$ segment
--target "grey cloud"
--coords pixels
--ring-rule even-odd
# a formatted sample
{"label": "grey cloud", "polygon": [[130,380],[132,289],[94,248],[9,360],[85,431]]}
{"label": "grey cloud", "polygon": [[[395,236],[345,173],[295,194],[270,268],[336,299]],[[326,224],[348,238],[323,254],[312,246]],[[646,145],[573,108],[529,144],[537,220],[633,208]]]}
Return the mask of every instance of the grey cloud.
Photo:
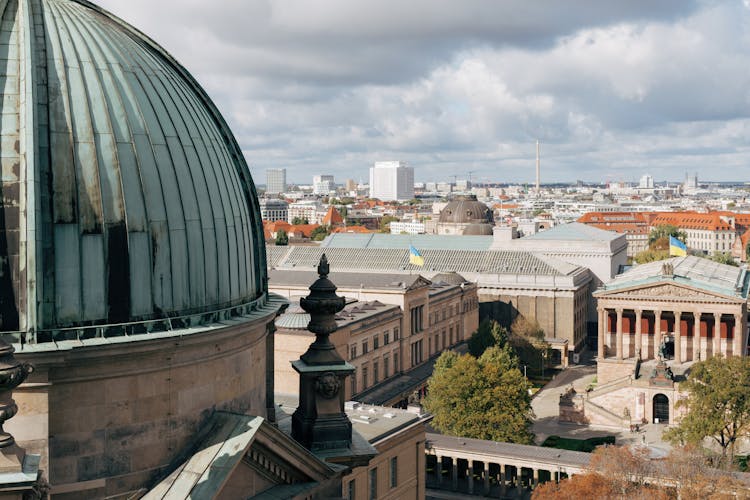
{"label": "grey cloud", "polygon": [[611,172],[630,180],[651,169],[675,176],[720,162],[733,167],[731,175],[750,175],[750,157],[747,150],[750,89],[750,13],[741,1],[627,1],[466,1],[433,0],[364,2],[283,0],[206,2],[195,0],[108,2],[102,2],[165,46],[196,75],[230,122],[258,181],[264,182],[264,168],[286,166],[292,179],[308,183],[313,172],[327,171],[343,177],[366,178],[370,162],[387,157],[403,159],[417,167],[417,179],[447,179],[449,173],[478,169],[476,176],[509,181],[532,180],[534,139],[543,139],[544,171],[548,180],[599,179]]}

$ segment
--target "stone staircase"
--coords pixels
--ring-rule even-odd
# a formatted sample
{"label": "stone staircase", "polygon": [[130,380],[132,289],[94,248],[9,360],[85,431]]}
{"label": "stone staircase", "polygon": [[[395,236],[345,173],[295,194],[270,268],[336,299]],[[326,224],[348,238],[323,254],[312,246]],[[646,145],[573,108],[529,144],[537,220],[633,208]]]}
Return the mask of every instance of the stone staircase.
{"label": "stone staircase", "polygon": [[611,425],[619,428],[626,427],[629,423],[629,421],[626,422],[624,418],[603,407],[598,405],[592,401],[586,400],[584,404],[584,412],[588,419],[594,414],[599,416]]}

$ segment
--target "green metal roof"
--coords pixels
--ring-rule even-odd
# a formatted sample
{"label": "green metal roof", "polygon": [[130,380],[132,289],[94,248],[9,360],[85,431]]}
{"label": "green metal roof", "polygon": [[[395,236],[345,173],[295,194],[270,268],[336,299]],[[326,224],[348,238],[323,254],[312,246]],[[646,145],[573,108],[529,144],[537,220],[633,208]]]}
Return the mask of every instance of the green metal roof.
{"label": "green metal roof", "polygon": [[[655,283],[667,280],[707,291],[740,298],[747,299],[750,276],[745,269],[718,263],[705,258],[690,256],[672,258],[640,265],[634,267],[605,284],[602,291],[608,291],[627,288]],[[672,267],[671,274],[665,272],[665,264]]]}
{"label": "green metal roof", "polygon": [[2,117],[3,203],[0,214],[6,222],[0,240],[7,241],[7,258],[0,263],[0,310],[3,331],[38,331],[78,325],[121,323],[217,309],[251,301],[264,291],[265,255],[257,197],[245,160],[229,128],[203,89],[179,63],[145,35],[89,2],[68,0],[13,0],[0,3],[0,79],[3,83]]}
{"label": "green metal roof", "polygon": [[488,250],[492,244],[493,236],[443,235],[424,234],[414,235],[371,233],[367,234],[345,233],[334,233],[326,238],[321,246],[328,248],[360,248],[383,249],[409,249],[411,244],[420,251],[425,250]]}
{"label": "green metal roof", "polygon": [[524,237],[524,239],[538,240],[543,241],[549,240],[598,241],[611,241],[622,236],[614,231],[607,231],[576,222],[566,224],[555,226],[549,229]]}

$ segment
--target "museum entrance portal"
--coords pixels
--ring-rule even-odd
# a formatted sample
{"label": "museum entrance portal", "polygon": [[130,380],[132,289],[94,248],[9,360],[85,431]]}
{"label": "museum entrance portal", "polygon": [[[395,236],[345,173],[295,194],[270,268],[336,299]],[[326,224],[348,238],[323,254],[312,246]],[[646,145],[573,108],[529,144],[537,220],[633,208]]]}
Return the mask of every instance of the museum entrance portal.
{"label": "museum entrance portal", "polygon": [[669,401],[667,397],[663,394],[656,394],[653,399],[653,423],[668,424],[669,422]]}

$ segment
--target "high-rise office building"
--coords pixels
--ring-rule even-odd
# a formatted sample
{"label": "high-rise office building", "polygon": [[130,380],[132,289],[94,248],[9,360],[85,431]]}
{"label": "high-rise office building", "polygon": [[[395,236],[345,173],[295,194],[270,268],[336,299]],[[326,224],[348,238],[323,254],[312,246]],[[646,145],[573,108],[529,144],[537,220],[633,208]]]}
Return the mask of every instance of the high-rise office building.
{"label": "high-rise office building", "polygon": [[278,168],[274,169],[266,169],[266,193],[281,193],[285,192],[287,188],[286,179],[286,169],[282,168]]}
{"label": "high-rise office building", "polygon": [[379,199],[384,201],[401,200],[408,200],[414,198],[414,169],[407,166],[405,162],[399,161],[383,161],[379,162],[375,162],[373,167],[370,168],[370,197]]}

